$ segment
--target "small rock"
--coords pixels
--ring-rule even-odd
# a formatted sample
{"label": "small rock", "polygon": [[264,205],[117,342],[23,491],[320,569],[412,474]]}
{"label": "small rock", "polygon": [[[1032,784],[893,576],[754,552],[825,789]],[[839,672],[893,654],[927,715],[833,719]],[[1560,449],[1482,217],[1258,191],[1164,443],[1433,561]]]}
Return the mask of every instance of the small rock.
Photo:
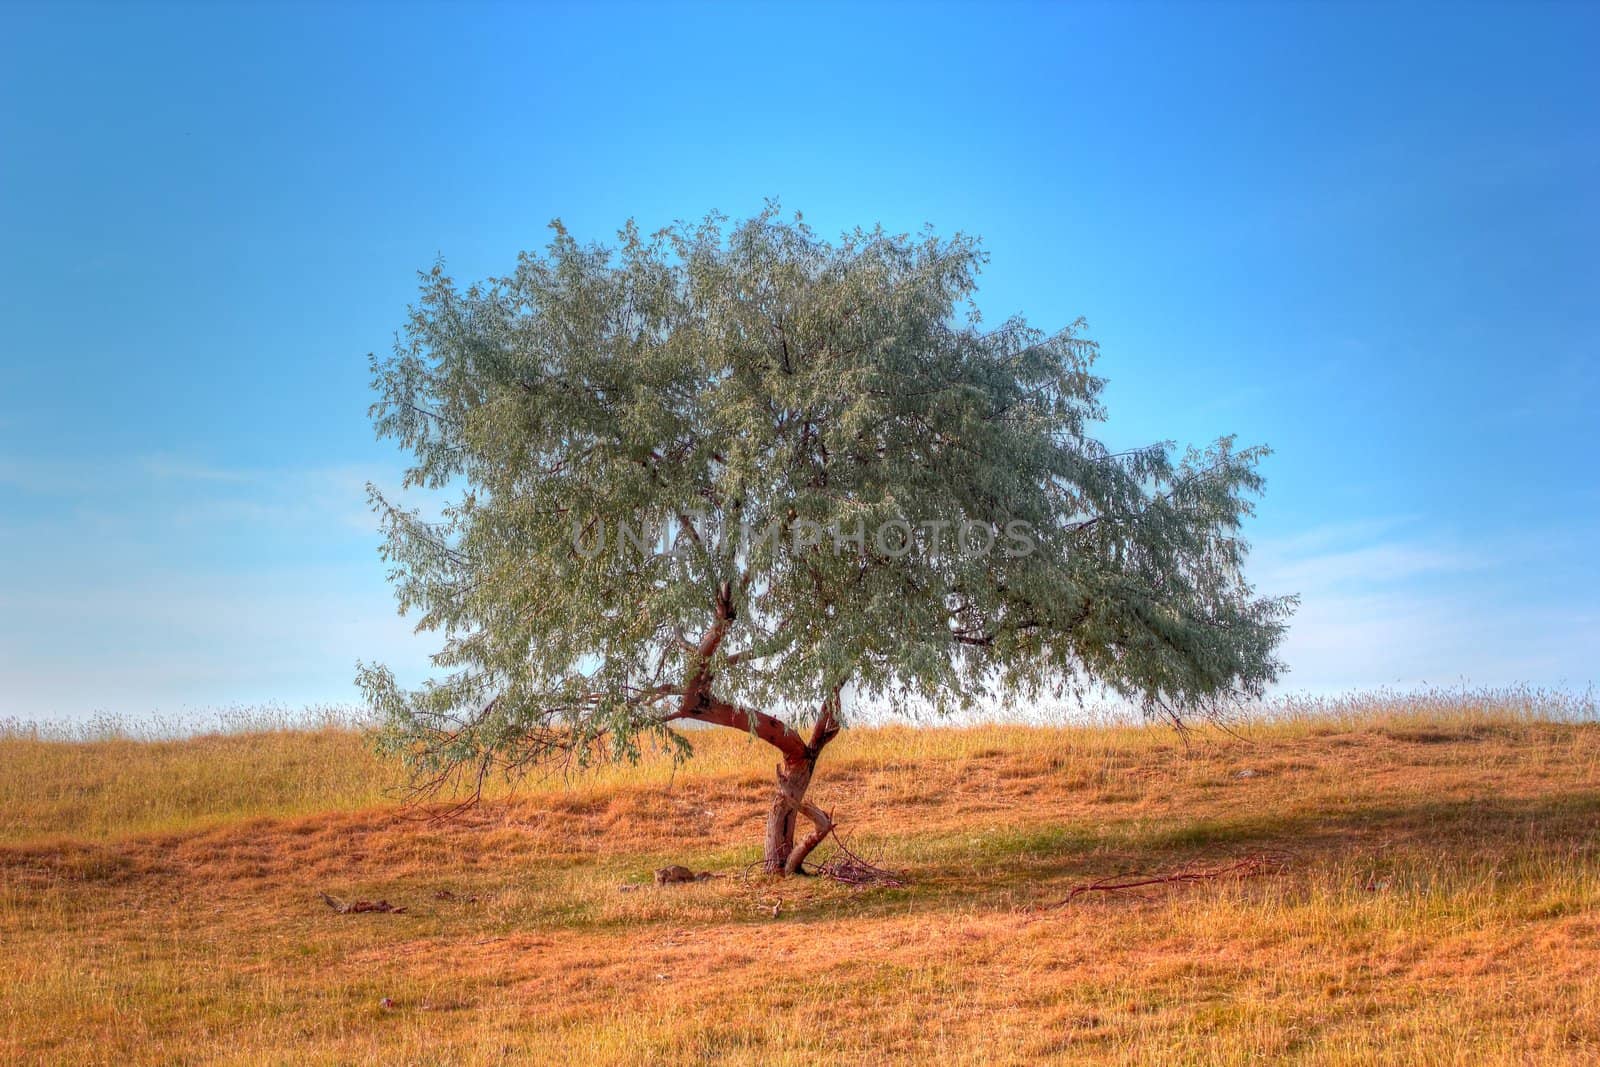
{"label": "small rock", "polygon": [[1258,772],[1252,769],[1247,768],[1241,770],[1236,773],[1235,777],[1245,779],[1256,777]]}

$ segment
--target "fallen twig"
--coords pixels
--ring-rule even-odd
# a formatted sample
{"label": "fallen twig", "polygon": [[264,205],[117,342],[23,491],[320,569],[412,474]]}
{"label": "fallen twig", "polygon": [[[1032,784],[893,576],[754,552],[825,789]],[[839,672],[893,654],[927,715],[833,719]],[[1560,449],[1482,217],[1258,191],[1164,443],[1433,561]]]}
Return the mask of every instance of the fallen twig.
{"label": "fallen twig", "polygon": [[1065,899],[1043,906],[1047,908],[1061,907],[1088,892],[1108,892],[1164,884],[1187,884],[1232,876],[1243,878],[1275,873],[1288,865],[1289,853],[1265,852],[1242,858],[1230,863],[1209,867],[1187,867],[1165,874],[1120,881],[1109,878],[1074,886]]}
{"label": "fallen twig", "polygon": [[906,886],[906,880],[899,874],[864,860],[851,849],[839,833],[833,833],[836,849],[828,861],[806,872],[845,884],[860,887],[875,885],[893,888]]}

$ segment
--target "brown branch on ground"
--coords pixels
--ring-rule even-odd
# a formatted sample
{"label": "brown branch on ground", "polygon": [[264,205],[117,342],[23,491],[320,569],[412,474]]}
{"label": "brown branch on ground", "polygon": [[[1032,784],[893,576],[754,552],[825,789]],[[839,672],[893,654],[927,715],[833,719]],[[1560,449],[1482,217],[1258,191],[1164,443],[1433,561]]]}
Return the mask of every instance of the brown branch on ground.
{"label": "brown branch on ground", "polygon": [[1162,884],[1187,884],[1229,877],[1244,878],[1276,873],[1288,866],[1290,853],[1272,851],[1254,854],[1226,864],[1207,867],[1187,867],[1164,874],[1127,880],[1104,879],[1074,886],[1065,899],[1042,906],[1048,908],[1061,907],[1083,894],[1093,892],[1110,892]]}
{"label": "brown branch on ground", "polygon": [[902,875],[879,866],[863,859],[850,848],[839,833],[834,831],[833,835],[836,848],[828,861],[806,872],[855,887],[878,886],[893,888],[903,887],[908,883]]}
{"label": "brown branch on ground", "polygon": [[[856,887],[876,885],[894,888],[907,886],[909,880],[902,874],[876,865],[864,859],[850,849],[841,834],[830,828],[830,835],[834,840],[835,850],[824,863],[814,866],[801,866],[791,873],[809,877],[822,877]],[[755,876],[769,873],[762,858],[745,866],[737,876],[746,881]]]}
{"label": "brown branch on ground", "polygon": [[373,901],[359,900],[348,902],[341,902],[327,893],[322,891],[321,896],[324,902],[337,913],[345,914],[372,912],[398,914],[406,912],[406,907],[393,905],[386,900]]}

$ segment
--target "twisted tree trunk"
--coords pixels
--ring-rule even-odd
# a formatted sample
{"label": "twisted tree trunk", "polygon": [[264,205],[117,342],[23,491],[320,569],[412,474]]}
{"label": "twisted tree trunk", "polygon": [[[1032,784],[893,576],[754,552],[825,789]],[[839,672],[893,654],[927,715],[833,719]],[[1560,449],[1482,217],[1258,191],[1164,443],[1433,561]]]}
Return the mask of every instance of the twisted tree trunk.
{"label": "twisted tree trunk", "polygon": [[[825,702],[809,740],[774,716],[713,698],[703,687],[669,718],[694,720],[739,729],[769,743],[784,756],[777,768],[776,789],[767,818],[763,866],[769,873],[792,874],[800,872],[804,860],[833,830],[832,818],[819,807],[805,799],[821,751],[839,731],[837,693]],[[815,827],[798,845],[795,840],[798,817],[805,816]]]}
{"label": "twisted tree trunk", "polygon": [[[823,702],[809,738],[804,737],[786,722],[762,711],[736,705],[712,695],[713,679],[706,666],[735,616],[729,587],[724,583],[717,597],[715,622],[695,647],[694,670],[683,687],[680,705],[666,720],[692,720],[740,729],[774,746],[784,758],[777,768],[777,787],[767,819],[763,867],[770,873],[785,875],[801,873],[804,860],[834,830],[831,815],[805,799],[821,750],[839,733],[840,696],[842,685],[834,688]],[[795,840],[798,818],[804,815],[815,827],[798,845]]]}
{"label": "twisted tree trunk", "polygon": [[[798,753],[786,752],[784,762],[777,767],[777,788],[767,820],[764,860],[765,869],[770,873],[791,874],[800,873],[805,859],[832,832],[834,825],[830,815],[805,798],[821,751],[839,731],[838,718],[840,707],[839,689],[835,689],[821,707],[810,737]],[[797,821],[802,814],[814,824],[814,830],[797,844],[795,840]]]}
{"label": "twisted tree trunk", "polygon": [[[829,815],[817,806],[804,799],[815,768],[817,753],[809,750],[805,755],[797,759],[787,759],[777,768],[777,788],[767,820],[764,859],[764,867],[770,873],[793,874],[799,872],[805,859],[830,833],[834,825]],[[796,846],[795,837],[799,815],[804,815],[814,823],[814,830]]]}

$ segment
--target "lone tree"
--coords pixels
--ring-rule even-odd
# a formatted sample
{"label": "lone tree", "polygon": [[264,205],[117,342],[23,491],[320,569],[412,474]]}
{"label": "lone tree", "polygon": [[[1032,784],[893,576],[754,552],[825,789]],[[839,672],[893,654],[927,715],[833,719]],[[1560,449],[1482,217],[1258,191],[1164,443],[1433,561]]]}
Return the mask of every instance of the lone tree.
{"label": "lone tree", "polygon": [[[773,208],[737,225],[717,216],[645,236],[630,222],[615,248],[579,244],[558,222],[545,254],[523,254],[513,274],[462,290],[436,266],[391,357],[373,360],[376,429],[413,453],[404,485],[460,491],[435,523],[372,492],[400,605],[442,636],[439,677],[407,692],[385,667],[362,665],[358,682],[385,721],[384,744],[406,758],[421,788],[520,772],[551,761],[636,757],[650,740],[687,756],[689,721],[748,731],[781,756],[764,840],[767,869],[794,874],[833,824],[806,795],[819,755],[845,724],[843,689],[902,713],[945,710],[984,697],[1078,696],[1098,684],[1177,722],[1259,693],[1280,669],[1272,654],[1291,603],[1254,597],[1241,575],[1241,525],[1264,449],[1235,449],[1230,438],[1178,458],[1169,443],[1115,453],[1090,436],[1102,387],[1081,322],[1049,335],[1016,318],[985,331],[970,300],[984,255],[975,239],[857,230],[832,243]],[[797,817],[815,826],[797,845]]]}

